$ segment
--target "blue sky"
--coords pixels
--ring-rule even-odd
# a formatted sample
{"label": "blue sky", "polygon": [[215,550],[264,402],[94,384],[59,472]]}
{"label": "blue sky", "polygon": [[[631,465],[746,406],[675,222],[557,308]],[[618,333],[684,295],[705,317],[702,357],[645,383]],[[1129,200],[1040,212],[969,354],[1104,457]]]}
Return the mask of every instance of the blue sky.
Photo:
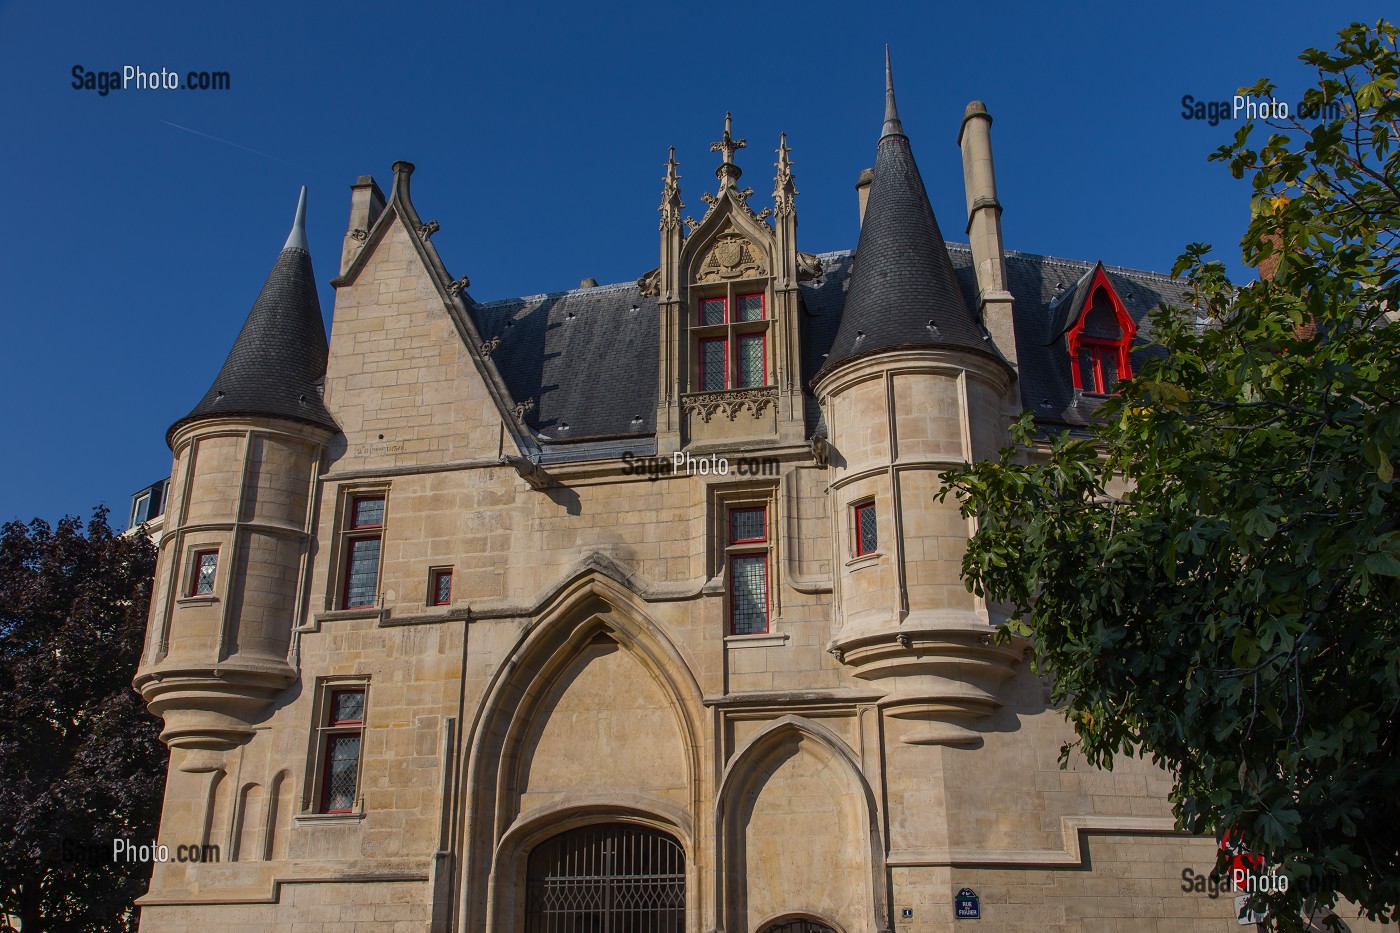
{"label": "blue sky", "polygon": [[[169,473],[165,429],[198,401],[220,367],[287,233],[299,185],[309,185],[309,238],[328,324],[352,181],[371,173],[386,187],[396,158],[415,162],[414,199],[422,215],[442,222],[435,243],[453,274],[469,274],[477,301],[570,288],[589,275],[604,283],[634,279],[657,264],[656,210],[667,146],[675,144],[689,213],[714,186],[711,141],[718,138],[726,109],[749,146],[738,158],[760,207],[771,189],[773,150],[785,130],[796,162],[800,249],[813,252],[853,247],[857,238],[856,174],[872,163],[883,110],[883,44],[891,43],[900,110],[946,238],[961,241],[965,208],[956,136],[964,104],[979,97],[990,107],[1006,244],[1012,249],[1166,271],[1189,241],[1213,242],[1235,271],[1250,191],[1205,157],[1239,125],[1182,119],[1181,98],[1228,99],[1238,87],[1270,75],[1294,103],[1311,77],[1295,57],[1307,46],[1330,46],[1338,27],[1383,14],[1385,3],[1157,4],[883,4],[437,3],[398,7],[371,3],[103,4],[0,1],[0,155],[11,216],[0,244],[0,301],[10,349],[0,375],[8,453],[0,462],[0,521],[81,513],[106,502],[124,525],[132,492]],[[125,66],[230,72],[229,91],[75,91],[71,69],[118,70]]]}

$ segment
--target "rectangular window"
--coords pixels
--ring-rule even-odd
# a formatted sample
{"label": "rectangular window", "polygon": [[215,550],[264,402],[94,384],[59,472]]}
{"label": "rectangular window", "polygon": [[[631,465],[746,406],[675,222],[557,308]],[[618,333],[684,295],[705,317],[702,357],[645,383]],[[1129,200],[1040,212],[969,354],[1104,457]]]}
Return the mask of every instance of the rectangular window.
{"label": "rectangular window", "polygon": [[767,541],[766,526],[766,509],[762,507],[733,509],[730,513],[730,544],[761,543]]}
{"label": "rectangular window", "polygon": [[726,323],[726,308],[727,300],[722,297],[703,299],[701,303],[701,326],[719,325]]}
{"label": "rectangular window", "polygon": [[355,811],[364,720],[365,692],[362,688],[331,690],[322,735],[322,778],[320,809],[322,813],[348,813]]}
{"label": "rectangular window", "polygon": [[733,556],[730,560],[732,595],[732,633],[738,635],[768,632],[767,554],[762,554]]}
{"label": "rectangular window", "polygon": [[856,546],[856,555],[860,556],[873,553],[878,550],[877,516],[873,501],[855,506],[855,517],[854,526]]}
{"label": "rectangular window", "polygon": [[765,338],[763,334],[746,334],[739,337],[739,386],[746,388],[759,387],[766,384],[765,373]]}
{"label": "rectangular window", "polygon": [[343,600],[343,609],[375,606],[377,598],[385,501],[382,496],[355,497],[351,500],[345,538],[345,554]]}
{"label": "rectangular window", "polygon": [[197,551],[193,557],[191,582],[187,595],[194,596],[213,595],[216,576],[218,550]]}
{"label": "rectangular window", "polygon": [[452,570],[436,570],[431,573],[430,578],[429,605],[444,606],[451,604]]}
{"label": "rectangular window", "polygon": [[764,294],[751,294],[738,296],[737,300],[738,310],[738,321],[743,322],[759,321],[764,319]]}
{"label": "rectangular window", "polygon": [[719,391],[727,388],[727,341],[723,339],[709,339],[701,341],[701,391]]}
{"label": "rectangular window", "polygon": [[766,506],[732,508],[729,512],[728,545],[726,552],[728,561],[730,597],[730,633],[737,635],[766,633],[769,627],[769,600],[768,587],[769,543]]}

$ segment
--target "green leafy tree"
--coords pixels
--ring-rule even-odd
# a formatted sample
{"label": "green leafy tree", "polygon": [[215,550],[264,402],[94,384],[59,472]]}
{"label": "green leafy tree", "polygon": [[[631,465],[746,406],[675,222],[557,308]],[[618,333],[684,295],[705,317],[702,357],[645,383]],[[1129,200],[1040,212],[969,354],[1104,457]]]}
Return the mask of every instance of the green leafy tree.
{"label": "green leafy tree", "polygon": [[[1346,898],[1372,919],[1396,919],[1400,898],[1400,514],[1395,473],[1400,455],[1400,262],[1400,106],[1396,28],[1384,22],[1341,30],[1335,51],[1305,51],[1319,81],[1304,97],[1309,108],[1337,103],[1341,115],[1314,124],[1275,120],[1265,142],[1252,122],[1211,157],[1252,183],[1253,217],[1242,243],[1246,263],[1277,270],[1237,287],[1203,245],[1191,245],[1174,270],[1187,279],[1192,307],[1161,308],[1151,317],[1149,358],[1104,406],[1088,435],[1039,436],[1027,415],[1000,458],[944,474],[945,487],[979,523],[962,565],[970,587],[1008,610],[1007,631],[1032,636],[1038,670],[1049,675],[1076,737],[1065,749],[1107,768],[1119,755],[1148,756],[1174,775],[1173,808],[1180,825],[1196,833],[1232,834],[1291,880],[1289,892],[1251,902],[1269,910],[1272,928],[1294,929]],[[1268,96],[1274,86],[1263,80],[1248,92]]]}
{"label": "green leafy tree", "polygon": [[147,888],[151,865],[113,861],[113,841],[119,838],[138,844],[155,842],[167,753],[158,738],[159,722],[148,715],[130,684],[140,656],[155,559],[154,548],[144,535],[117,537],[108,525],[105,509],[99,508],[85,527],[78,518],[66,517],[54,529],[42,520],[6,523],[0,530],[0,827],[0,914],[16,915],[24,932],[102,933],[137,929],[133,900]]}

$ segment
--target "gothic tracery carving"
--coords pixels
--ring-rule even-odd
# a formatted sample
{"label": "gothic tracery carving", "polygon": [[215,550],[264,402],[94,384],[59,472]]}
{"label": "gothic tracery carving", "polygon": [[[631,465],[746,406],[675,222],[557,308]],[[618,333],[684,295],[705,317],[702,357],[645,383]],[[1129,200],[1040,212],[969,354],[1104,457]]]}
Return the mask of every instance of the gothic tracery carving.
{"label": "gothic tracery carving", "polygon": [[686,414],[698,416],[702,421],[708,423],[718,414],[723,415],[732,422],[744,411],[748,411],[757,420],[769,407],[776,407],[777,393],[774,388],[731,390],[683,395],[683,409]]}

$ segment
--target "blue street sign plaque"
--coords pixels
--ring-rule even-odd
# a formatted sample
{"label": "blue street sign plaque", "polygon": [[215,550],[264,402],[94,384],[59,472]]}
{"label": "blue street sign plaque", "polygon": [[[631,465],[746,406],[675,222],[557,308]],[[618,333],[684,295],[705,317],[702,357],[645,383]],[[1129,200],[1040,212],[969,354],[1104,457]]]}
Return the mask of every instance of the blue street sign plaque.
{"label": "blue street sign plaque", "polygon": [[977,894],[971,888],[962,888],[955,897],[955,919],[980,919],[980,902]]}

